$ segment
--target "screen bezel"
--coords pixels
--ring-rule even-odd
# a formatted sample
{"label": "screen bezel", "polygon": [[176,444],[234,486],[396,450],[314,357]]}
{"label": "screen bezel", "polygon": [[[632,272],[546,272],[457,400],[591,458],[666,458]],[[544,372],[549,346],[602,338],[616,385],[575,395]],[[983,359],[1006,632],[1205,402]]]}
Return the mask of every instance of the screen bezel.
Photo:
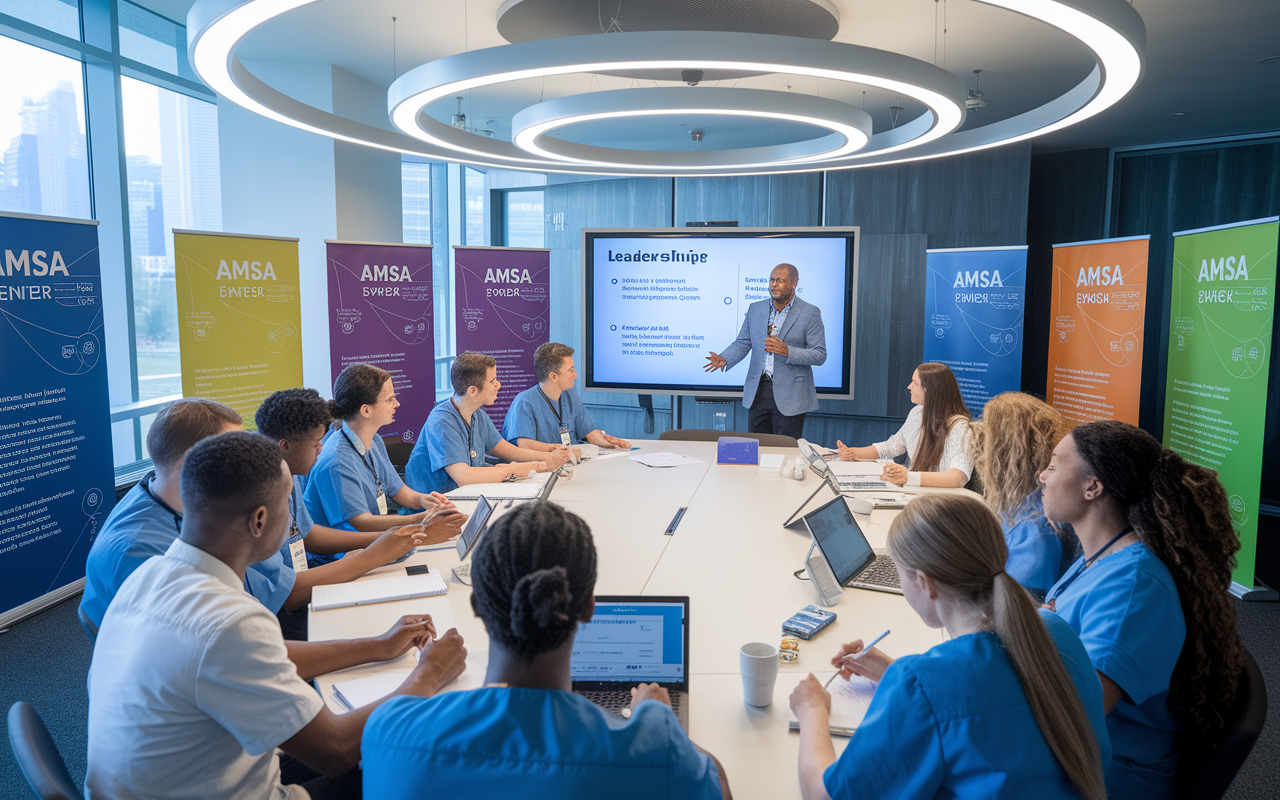
{"label": "screen bezel", "polygon": [[838,584],[842,586],[847,582],[863,572],[870,564],[874,562],[877,556],[859,525],[855,516],[846,504],[844,509],[852,523],[852,528],[856,535],[867,547],[867,555],[861,562],[856,562],[853,568],[845,575],[839,574],[824,548],[822,538],[816,535],[809,524],[809,518],[819,514],[836,503],[846,503],[844,495],[840,495],[836,498],[802,517],[807,529],[836,578]]}
{"label": "screen bezel", "polygon": [[856,346],[857,289],[861,235],[859,226],[831,226],[823,227],[735,228],[582,228],[582,302],[583,360],[579,367],[584,376],[583,389],[592,391],[666,394],[720,398],[742,398],[743,387],[732,384],[696,385],[688,384],[603,382],[595,380],[593,331],[594,307],[593,277],[594,273],[594,242],[602,238],[705,239],[756,238],[842,238],[851,241],[846,253],[844,330],[840,332],[845,343],[845,360],[842,366],[842,383],[840,387],[815,387],[818,397],[834,399],[853,399]]}
{"label": "screen bezel", "polygon": [[[690,608],[690,598],[686,596],[619,596],[597,595],[595,601],[597,605],[607,603],[638,604],[683,604],[683,652],[684,674],[683,681],[657,683],[670,691],[687,691],[691,667],[689,646],[691,625]],[[634,686],[638,682],[610,681],[572,680],[573,690],[594,691],[623,690]]]}
{"label": "screen bezel", "polygon": [[[458,539],[458,551],[460,560],[466,559],[483,532],[493,511],[493,505],[482,495],[478,498],[476,507],[473,511]],[[468,531],[474,529],[475,532],[469,541],[466,537]]]}

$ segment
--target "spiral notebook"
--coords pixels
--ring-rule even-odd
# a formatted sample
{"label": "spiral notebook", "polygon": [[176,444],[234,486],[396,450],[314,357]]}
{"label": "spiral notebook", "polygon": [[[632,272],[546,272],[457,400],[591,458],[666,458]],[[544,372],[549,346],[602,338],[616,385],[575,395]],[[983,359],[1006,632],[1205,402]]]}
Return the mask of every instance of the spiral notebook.
{"label": "spiral notebook", "polygon": [[438,570],[433,569],[428,573],[413,575],[402,575],[343,583],[315,586],[312,592],[311,610],[317,611],[447,594],[448,589]]}
{"label": "spiral notebook", "polygon": [[[831,711],[829,719],[829,727],[831,735],[851,736],[863,720],[876,690],[877,683],[861,676],[854,675],[848,680],[837,677],[828,688],[831,698]],[[799,731],[799,722],[793,713],[790,718],[789,730]]]}

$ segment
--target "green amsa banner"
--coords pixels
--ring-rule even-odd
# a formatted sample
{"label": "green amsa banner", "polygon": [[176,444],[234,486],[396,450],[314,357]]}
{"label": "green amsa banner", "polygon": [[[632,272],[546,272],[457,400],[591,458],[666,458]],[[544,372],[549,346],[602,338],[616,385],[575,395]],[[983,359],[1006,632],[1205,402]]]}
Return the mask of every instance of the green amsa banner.
{"label": "green amsa banner", "polygon": [[1229,500],[1231,515],[1242,544],[1233,580],[1247,589],[1253,588],[1265,416],[1272,337],[1280,216],[1175,233],[1163,444],[1193,462],[1217,470]]}

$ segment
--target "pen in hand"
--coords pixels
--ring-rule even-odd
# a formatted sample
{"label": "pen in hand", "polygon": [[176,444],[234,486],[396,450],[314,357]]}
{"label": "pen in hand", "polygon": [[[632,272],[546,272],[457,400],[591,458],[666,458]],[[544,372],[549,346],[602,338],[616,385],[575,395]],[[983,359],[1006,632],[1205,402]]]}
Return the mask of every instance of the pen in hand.
{"label": "pen in hand", "polygon": [[[890,631],[886,629],[858,652],[849,654],[843,657],[843,660],[854,659],[859,659],[873,648],[877,644],[889,635]],[[835,678],[841,674],[839,670],[833,674],[823,686],[824,690],[828,688]]]}

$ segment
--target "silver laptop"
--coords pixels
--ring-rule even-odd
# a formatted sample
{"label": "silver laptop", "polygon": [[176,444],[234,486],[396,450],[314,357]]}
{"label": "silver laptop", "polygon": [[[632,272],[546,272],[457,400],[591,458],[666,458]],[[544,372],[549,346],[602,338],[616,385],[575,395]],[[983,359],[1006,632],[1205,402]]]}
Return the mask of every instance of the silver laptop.
{"label": "silver laptop", "polygon": [[616,716],[626,718],[631,701],[631,688],[640,683],[657,683],[667,689],[679,724],[688,733],[689,619],[689,598],[685,596],[596,596],[595,614],[590,622],[580,624],[573,646],[570,669],[573,690]]}
{"label": "silver laptop", "polygon": [[838,497],[803,517],[805,524],[840,585],[848,587],[903,594],[892,557],[886,554],[876,552],[870,545],[843,497]]}
{"label": "silver laptop", "polygon": [[899,488],[886,482],[866,476],[844,475],[838,475],[831,468],[826,459],[806,439],[799,439],[798,444],[802,454],[816,473],[825,480],[831,481],[834,489],[840,492],[881,491]]}

